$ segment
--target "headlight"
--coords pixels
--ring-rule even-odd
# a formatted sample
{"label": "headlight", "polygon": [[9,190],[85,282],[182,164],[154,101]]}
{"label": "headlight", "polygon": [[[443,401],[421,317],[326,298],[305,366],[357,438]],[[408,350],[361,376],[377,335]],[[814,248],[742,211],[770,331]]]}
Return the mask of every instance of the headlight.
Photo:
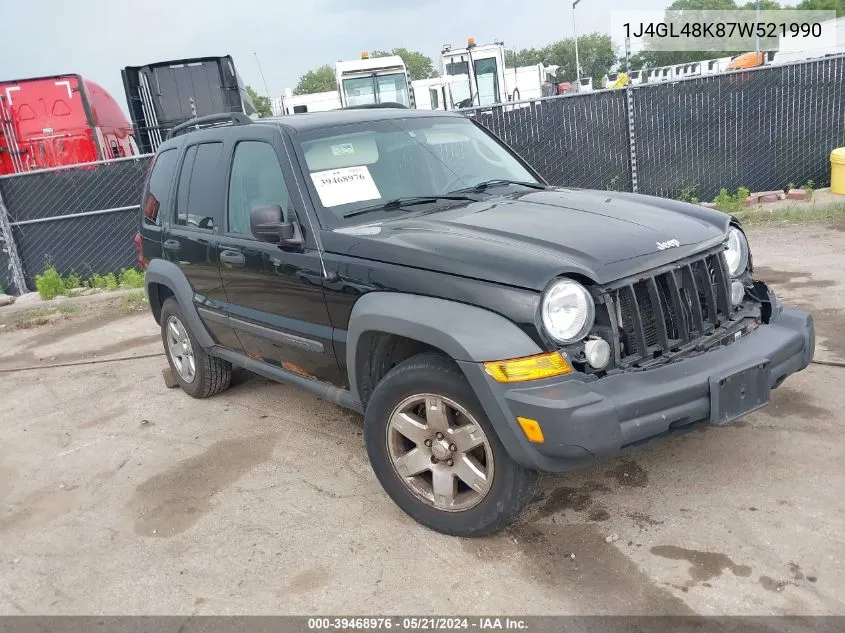
{"label": "headlight", "polygon": [[542,305],[542,322],[547,333],[556,341],[560,343],[570,343],[580,340],[588,334],[593,325],[595,310],[592,298],[587,290],[580,284],[574,281],[564,279],[556,282],[550,286],[544,297]]}
{"label": "headlight", "polygon": [[731,227],[728,234],[728,243],[725,255],[730,275],[734,277],[744,272],[748,265],[749,247],[745,235],[737,228]]}

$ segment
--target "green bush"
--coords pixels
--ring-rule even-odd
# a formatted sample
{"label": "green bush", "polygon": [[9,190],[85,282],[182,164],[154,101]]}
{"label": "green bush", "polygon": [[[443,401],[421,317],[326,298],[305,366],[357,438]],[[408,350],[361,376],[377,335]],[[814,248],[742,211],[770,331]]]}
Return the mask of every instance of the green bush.
{"label": "green bush", "polygon": [[42,273],[35,278],[37,290],[42,299],[48,300],[66,294],[67,288],[62,277],[53,265],[46,267]]}
{"label": "green bush", "polygon": [[803,186],[807,199],[812,199],[815,188],[815,183],[812,179],[807,181],[807,183]]}
{"label": "green bush", "polygon": [[86,286],[92,289],[105,288],[104,277],[96,273],[92,273],[92,275],[84,282]]}
{"label": "green bush", "polygon": [[726,188],[722,188],[714,201],[717,209],[727,213],[734,213],[742,210],[744,206],[746,198],[750,195],[750,191],[744,187],[740,187],[734,194],[730,194]]}
{"label": "green bush", "polygon": [[145,277],[144,272],[136,269],[127,269],[125,268],[120,271],[119,280],[120,286],[126,288],[143,288]]}
{"label": "green bush", "polygon": [[81,287],[83,283],[80,276],[72,271],[64,279],[64,284],[66,289],[69,290],[75,288]]}
{"label": "green bush", "polygon": [[688,202],[693,204],[697,204],[701,201],[698,196],[698,184],[681,189],[677,198],[679,201]]}
{"label": "green bush", "polygon": [[116,290],[119,286],[118,278],[116,277],[114,273],[108,273],[105,275],[101,275],[97,273],[93,273],[86,283],[89,288],[107,290]]}
{"label": "green bush", "polygon": [[117,278],[114,273],[109,273],[104,276],[105,290],[115,290],[119,287],[119,283]]}

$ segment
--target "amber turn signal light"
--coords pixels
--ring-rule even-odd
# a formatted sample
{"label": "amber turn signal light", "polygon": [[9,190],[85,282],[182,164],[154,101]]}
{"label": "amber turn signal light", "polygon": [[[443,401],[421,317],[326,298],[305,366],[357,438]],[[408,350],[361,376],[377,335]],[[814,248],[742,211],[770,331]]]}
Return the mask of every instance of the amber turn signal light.
{"label": "amber turn signal light", "polygon": [[504,383],[535,380],[571,373],[572,369],[563,356],[557,352],[532,356],[498,361],[489,361],[484,363],[485,371],[497,381]]}
{"label": "amber turn signal light", "polygon": [[526,437],[530,442],[537,443],[544,443],[544,437],[542,429],[537,421],[529,418],[517,417],[517,420]]}

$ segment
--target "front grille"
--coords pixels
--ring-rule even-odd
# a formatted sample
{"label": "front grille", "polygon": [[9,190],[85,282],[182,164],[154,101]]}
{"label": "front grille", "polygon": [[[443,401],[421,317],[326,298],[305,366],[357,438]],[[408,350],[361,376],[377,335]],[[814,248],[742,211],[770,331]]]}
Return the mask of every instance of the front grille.
{"label": "front grille", "polygon": [[628,284],[616,285],[605,293],[608,307],[614,310],[619,334],[619,364],[625,368],[679,349],[710,333],[731,315],[730,292],[730,280],[722,250],[704,256],[681,262],[668,269],[662,269],[650,276],[640,277]]}

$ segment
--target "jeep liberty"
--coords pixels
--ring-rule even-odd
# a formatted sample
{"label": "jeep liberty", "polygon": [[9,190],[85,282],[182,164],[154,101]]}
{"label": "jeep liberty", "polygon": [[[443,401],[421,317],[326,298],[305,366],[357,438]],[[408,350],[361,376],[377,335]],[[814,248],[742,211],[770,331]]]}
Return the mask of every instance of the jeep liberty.
{"label": "jeep liberty", "polygon": [[366,449],[377,479],[396,504],[423,525],[449,535],[480,536],[513,523],[531,497],[538,472],[566,472],[707,425],[723,426],[767,404],[771,390],[812,361],[815,329],[809,313],[784,307],[763,281],[755,279],[748,242],[740,224],[729,215],[688,203],[628,193],[555,188],[485,127],[461,114],[384,107],[342,110],[252,121],[240,114],[203,116],[175,128],[155,154],[143,193],[140,238],[151,310],[160,327],[168,362],[183,391],[198,399],[226,390],[233,365],[296,386],[363,414]]}

